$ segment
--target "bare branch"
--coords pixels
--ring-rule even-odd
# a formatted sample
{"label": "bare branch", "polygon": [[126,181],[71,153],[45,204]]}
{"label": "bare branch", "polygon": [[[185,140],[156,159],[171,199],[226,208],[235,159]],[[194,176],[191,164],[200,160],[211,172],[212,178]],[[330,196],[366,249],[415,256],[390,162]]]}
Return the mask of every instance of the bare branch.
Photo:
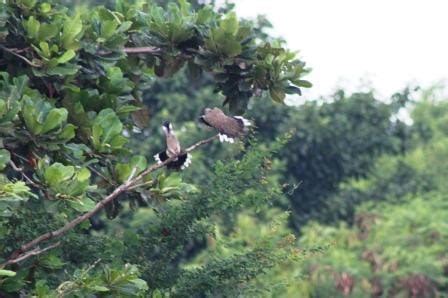
{"label": "bare branch", "polygon": [[[38,245],[39,243],[63,236],[67,232],[90,218],[105,207],[109,203],[123,193],[133,189],[136,184],[145,176],[163,167],[170,162],[176,159],[179,156],[173,156],[161,163],[153,164],[134,178],[127,181],[119,186],[111,193],[96,204],[94,208],[90,211],[81,215],[69,222],[64,226],[54,231],[51,231],[44,234],[23,245],[11,255],[7,262],[2,265],[3,266],[10,264],[9,262],[16,260],[22,256],[28,254],[27,251],[33,252],[32,248]],[[212,142],[218,135],[214,136],[198,142],[188,148],[183,152],[178,155],[180,155],[186,152],[188,153],[205,144]]]}
{"label": "bare branch", "polygon": [[129,48],[124,48],[123,50],[125,53],[132,54],[146,53],[151,54],[156,54],[160,52],[160,49],[156,47],[127,47]]}
{"label": "bare branch", "polygon": [[39,185],[30,178],[25,174],[23,168],[18,167],[11,159],[9,162],[9,163],[13,169],[15,171],[19,172],[25,180],[27,180],[28,183],[34,187],[39,188],[40,188],[40,185]]}
{"label": "bare branch", "polygon": [[41,67],[41,65],[37,64],[34,63],[25,57],[17,53],[20,52],[21,52],[21,50],[11,49],[1,46],[0,47],[0,48],[9,53],[19,58],[25,62],[29,65],[33,67]]}
{"label": "bare branch", "polygon": [[133,185],[133,186],[128,189],[129,191],[134,190],[141,187],[151,186],[155,181],[153,180],[152,180],[138,184]]}
{"label": "bare branch", "polygon": [[38,247],[32,250],[22,254],[13,259],[10,259],[6,262],[0,265],[0,268],[2,268],[8,265],[9,265],[21,262],[22,261],[29,258],[29,257],[38,255],[43,253],[47,251],[60,245],[61,243],[62,242],[57,242],[55,243],[50,245],[42,249],[41,249]]}
{"label": "bare branch", "polygon": [[23,171],[23,169],[19,167],[11,160],[10,159],[9,163],[13,169],[14,171],[21,172]]}
{"label": "bare branch", "polygon": [[87,166],[87,168],[103,179],[105,181],[108,183],[113,186],[117,186],[117,183],[114,182],[100,172],[95,169],[95,168],[91,166]]}

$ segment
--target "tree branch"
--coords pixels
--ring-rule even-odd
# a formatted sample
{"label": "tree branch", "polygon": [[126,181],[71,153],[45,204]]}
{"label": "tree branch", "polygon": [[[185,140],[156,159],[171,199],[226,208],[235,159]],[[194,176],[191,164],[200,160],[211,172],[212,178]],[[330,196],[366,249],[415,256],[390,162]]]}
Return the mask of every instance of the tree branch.
{"label": "tree branch", "polygon": [[12,49],[7,48],[2,46],[0,46],[0,48],[9,53],[21,59],[29,65],[33,67],[41,67],[41,65],[37,64],[34,63],[25,57],[19,54],[18,53],[18,52],[22,52],[22,50]]}
{"label": "tree branch", "polygon": [[61,244],[60,242],[56,242],[56,243],[50,245],[42,249],[38,249],[40,248],[38,247],[32,250],[22,254],[13,259],[10,259],[6,262],[0,265],[0,268],[2,268],[8,265],[9,265],[21,262],[22,261],[29,258],[29,257],[38,255],[43,253],[47,251],[60,245]]}
{"label": "tree branch", "polygon": [[124,52],[130,54],[136,54],[143,53],[156,54],[160,52],[160,49],[155,47],[129,47],[123,49]]}
{"label": "tree branch", "polygon": [[14,171],[19,172],[22,176],[28,183],[34,187],[39,188],[41,188],[41,186],[39,185],[30,178],[25,174],[23,168],[18,167],[11,159],[9,162]]}
{"label": "tree branch", "polygon": [[[10,256],[7,262],[0,265],[0,269],[8,264],[17,263],[13,261],[23,256],[35,250],[30,250],[39,244],[39,243],[63,236],[67,232],[90,218],[105,207],[109,203],[119,196],[121,194],[131,189],[143,178],[150,173],[155,171],[158,169],[163,167],[170,162],[176,159],[179,156],[173,156],[161,163],[153,164],[134,178],[129,180],[117,187],[114,191],[98,202],[92,210],[79,216],[66,224],[66,225],[54,231],[51,231],[44,234],[23,245]],[[179,155],[190,152],[205,144],[212,142],[218,135],[200,141],[191,146]]]}

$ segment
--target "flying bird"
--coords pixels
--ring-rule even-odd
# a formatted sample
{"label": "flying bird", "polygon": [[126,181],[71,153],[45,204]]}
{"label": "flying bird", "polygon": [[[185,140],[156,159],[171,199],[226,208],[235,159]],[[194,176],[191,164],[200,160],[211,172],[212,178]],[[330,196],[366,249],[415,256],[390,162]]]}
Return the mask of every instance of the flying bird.
{"label": "flying bird", "polygon": [[215,128],[219,133],[219,141],[224,142],[234,143],[235,138],[240,138],[248,131],[248,127],[252,124],[250,121],[240,116],[229,116],[225,115],[221,109],[215,107],[214,109],[207,108],[204,110],[204,114],[200,117],[200,121],[206,125]]}
{"label": "flying bird", "polygon": [[163,131],[166,139],[166,150],[161,152],[154,155],[154,159],[159,163],[163,162],[169,158],[174,156],[178,156],[172,161],[165,165],[169,169],[178,170],[182,170],[188,167],[191,163],[191,155],[187,153],[183,153],[179,142],[174,132],[172,124],[168,121],[165,121],[162,126]]}

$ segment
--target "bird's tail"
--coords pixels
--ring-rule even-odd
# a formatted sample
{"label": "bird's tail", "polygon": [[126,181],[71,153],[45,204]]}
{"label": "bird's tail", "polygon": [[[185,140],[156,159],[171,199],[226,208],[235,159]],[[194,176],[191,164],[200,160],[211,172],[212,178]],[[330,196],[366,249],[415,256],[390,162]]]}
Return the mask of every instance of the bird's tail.
{"label": "bird's tail", "polygon": [[[176,159],[166,164],[166,168],[173,170],[183,170],[187,168],[191,163],[191,155],[187,153],[186,153],[179,155]],[[153,156],[159,165],[160,164],[169,158],[165,151],[160,152]]]}
{"label": "bird's tail", "polygon": [[247,119],[241,116],[234,116],[234,118],[238,120],[244,127],[246,129],[250,126],[252,125],[251,121],[250,121]]}

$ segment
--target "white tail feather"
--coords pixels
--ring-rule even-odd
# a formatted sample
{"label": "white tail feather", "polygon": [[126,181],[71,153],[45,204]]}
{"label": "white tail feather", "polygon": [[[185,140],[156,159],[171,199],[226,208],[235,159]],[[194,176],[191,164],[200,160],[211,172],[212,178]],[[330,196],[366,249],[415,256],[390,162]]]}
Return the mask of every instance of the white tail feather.
{"label": "white tail feather", "polygon": [[192,161],[191,160],[191,155],[189,154],[187,154],[187,158],[183,165],[181,166],[181,170],[187,169],[186,168],[190,165]]}
{"label": "white tail feather", "polygon": [[234,143],[234,138],[228,136],[224,134],[219,134],[219,138],[220,142],[225,142]]}
{"label": "white tail feather", "polygon": [[251,121],[250,121],[247,119],[241,116],[235,116],[233,117],[240,120],[244,123],[243,124],[245,127],[250,126],[252,125]]}
{"label": "white tail feather", "polygon": [[160,164],[163,162],[160,160],[159,153],[153,156],[157,163]]}

